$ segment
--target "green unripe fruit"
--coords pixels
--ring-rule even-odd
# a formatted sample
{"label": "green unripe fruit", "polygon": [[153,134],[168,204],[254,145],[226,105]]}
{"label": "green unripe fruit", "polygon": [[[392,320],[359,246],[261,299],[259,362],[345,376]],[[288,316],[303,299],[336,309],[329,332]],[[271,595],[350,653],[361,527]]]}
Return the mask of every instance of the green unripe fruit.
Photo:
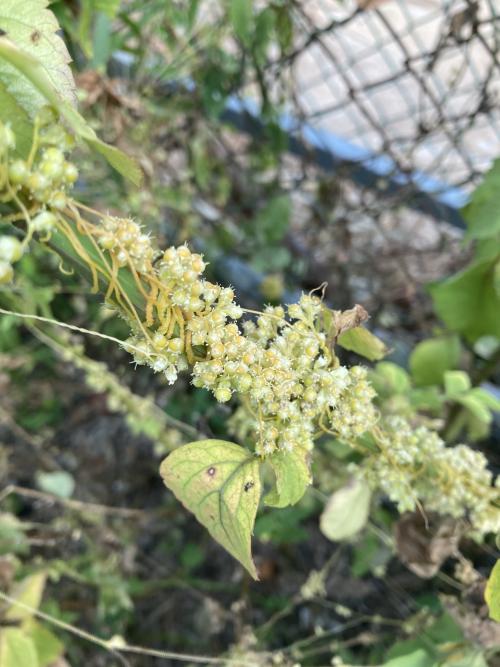
{"label": "green unripe fruit", "polygon": [[211,344],[210,351],[212,357],[220,357],[224,355],[225,349],[224,345],[220,342],[216,342],[216,343],[212,345]]}
{"label": "green unripe fruit", "polygon": [[203,261],[199,255],[193,255],[193,258],[191,264],[193,272],[194,271],[198,274],[202,273],[205,268],[206,264]]}
{"label": "green unripe fruit", "polygon": [[104,235],[105,236],[101,236],[98,240],[99,245],[106,250],[111,250],[114,246],[115,245],[115,241],[113,237]]}
{"label": "green unripe fruit", "polygon": [[203,286],[201,282],[197,281],[191,286],[190,291],[191,295],[194,297],[200,297],[203,292]]}
{"label": "green unripe fruit", "polygon": [[6,261],[4,262],[13,263],[19,260],[23,253],[21,242],[16,238],[12,236],[0,236],[0,259]]}
{"label": "green unripe fruit", "polygon": [[311,387],[309,387],[304,393],[304,397],[303,395],[304,400],[310,403],[312,403],[316,400],[317,396],[317,394],[315,390]]}
{"label": "green unripe fruit", "polygon": [[231,399],[232,393],[230,387],[221,385],[215,390],[214,394],[217,401],[223,403],[227,402]]}
{"label": "green unripe fruit", "polygon": [[161,350],[165,348],[167,344],[167,338],[162,334],[158,332],[156,333],[155,333],[152,339],[153,347],[154,345],[155,349]]}
{"label": "green unripe fruit", "polygon": [[29,171],[27,166],[24,161],[19,159],[12,162],[9,166],[8,172],[11,183],[17,185],[25,183],[29,176]]}
{"label": "green unripe fruit", "polygon": [[61,191],[59,191],[54,193],[51,197],[49,201],[50,206],[58,210],[62,210],[66,207],[67,201],[66,195]]}
{"label": "green unripe fruit", "polygon": [[46,160],[44,159],[40,166],[40,172],[45,176],[51,181],[57,180],[61,178],[63,174],[63,167],[62,163],[58,161]]}
{"label": "green unripe fruit", "polygon": [[46,176],[40,173],[32,173],[29,177],[27,181],[27,185],[29,189],[33,192],[37,193],[41,193],[49,187],[50,183]]}
{"label": "green unripe fruit", "polygon": [[52,213],[48,211],[42,211],[31,221],[31,225],[34,231],[39,232],[48,232],[52,231],[55,226],[57,222],[57,217]]}
{"label": "green unripe fruit", "polygon": [[71,163],[65,162],[63,166],[63,179],[67,184],[71,184],[75,183],[78,177],[78,171],[76,167]]}
{"label": "green unripe fruit", "polygon": [[120,266],[125,266],[128,262],[128,254],[124,249],[120,249],[116,255],[116,258]]}
{"label": "green unripe fruit", "polygon": [[204,306],[204,303],[198,298],[194,297],[190,299],[189,300],[189,309],[194,312],[201,310]]}
{"label": "green unripe fruit", "polygon": [[51,146],[44,151],[43,158],[43,163],[54,163],[58,164],[62,167],[64,163],[64,155],[62,151],[54,146]]}
{"label": "green unripe fruit", "polygon": [[184,282],[188,283],[192,283],[197,279],[197,275],[198,275],[195,271],[191,270],[187,270],[182,274],[182,278]]}
{"label": "green unripe fruit", "polygon": [[12,266],[7,262],[0,260],[0,284],[4,284],[10,282],[13,278],[14,274]]}
{"label": "green unripe fruit", "polygon": [[183,341],[179,338],[172,338],[168,343],[168,347],[170,351],[177,353],[179,353],[183,351],[184,347]]}
{"label": "green unripe fruit", "polygon": [[244,373],[246,374],[243,374],[237,378],[236,383],[238,390],[242,392],[248,391],[252,385],[252,378],[250,374],[248,373]]}

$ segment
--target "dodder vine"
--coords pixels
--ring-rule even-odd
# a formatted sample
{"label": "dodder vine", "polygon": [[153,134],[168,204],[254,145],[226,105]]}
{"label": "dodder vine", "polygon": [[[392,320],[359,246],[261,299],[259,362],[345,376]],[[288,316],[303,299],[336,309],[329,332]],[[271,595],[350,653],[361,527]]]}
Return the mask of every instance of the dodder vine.
{"label": "dodder vine", "polygon": [[[221,441],[198,441],[177,449],[161,465],[165,483],[223,545],[256,577],[250,549],[250,539],[261,493],[260,466],[266,461],[274,470],[275,484],[264,500],[268,505],[283,507],[298,502],[311,482],[311,458],[315,441],[326,433],[340,439],[359,453],[360,463],[352,466],[352,474],[388,495],[403,512],[417,506],[455,517],[470,517],[469,532],[479,540],[487,533],[500,530],[499,485],[494,483],[484,456],[464,445],[448,448],[436,433],[398,417],[383,419],[374,406],[375,393],[362,366],[342,367],[334,349],[342,333],[360,327],[359,309],[341,313],[329,310],[317,294],[303,295],[299,302],[285,307],[267,307],[263,313],[248,313],[236,303],[232,289],[206,281],[204,258],[184,245],[161,251],[139,223],[126,217],[109,216],[83,205],[70,195],[79,171],[67,158],[76,138],[86,132],[69,124],[67,102],[60,108],[46,81],[41,88],[51,105],[34,110],[30,145],[20,157],[14,119],[0,124],[0,189],[2,220],[16,226],[11,234],[0,237],[0,283],[15,281],[15,264],[35,239],[62,254],[64,263],[73,262],[88,269],[92,287],[128,322],[132,333],[123,345],[138,364],[145,364],[174,384],[180,372],[190,372],[193,385],[210,390],[219,402],[237,401],[239,406],[231,421],[232,430],[247,447]],[[37,85],[38,77],[29,75],[26,85]],[[25,61],[19,56],[27,73],[31,61]]]}

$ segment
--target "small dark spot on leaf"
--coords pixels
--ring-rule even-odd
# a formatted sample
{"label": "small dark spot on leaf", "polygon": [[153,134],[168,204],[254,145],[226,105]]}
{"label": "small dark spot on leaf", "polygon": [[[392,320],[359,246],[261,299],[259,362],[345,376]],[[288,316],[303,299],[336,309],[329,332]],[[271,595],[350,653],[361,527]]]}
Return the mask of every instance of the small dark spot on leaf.
{"label": "small dark spot on leaf", "polygon": [[216,468],[212,466],[207,470],[207,474],[211,477],[215,477],[214,476],[216,472]]}
{"label": "small dark spot on leaf", "polygon": [[0,36],[4,36],[7,35],[7,32],[4,30],[0,28]]}
{"label": "small dark spot on leaf", "polygon": [[250,481],[248,482],[246,482],[244,486],[244,491],[247,492],[254,486],[254,482]]}
{"label": "small dark spot on leaf", "polygon": [[35,44],[39,41],[41,37],[41,33],[37,30],[36,30],[32,32],[30,36],[31,41]]}

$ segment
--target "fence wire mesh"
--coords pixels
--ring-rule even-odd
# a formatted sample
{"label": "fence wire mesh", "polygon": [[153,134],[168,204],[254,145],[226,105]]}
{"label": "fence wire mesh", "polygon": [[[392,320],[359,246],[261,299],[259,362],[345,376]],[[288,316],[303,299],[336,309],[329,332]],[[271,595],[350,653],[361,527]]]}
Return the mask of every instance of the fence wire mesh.
{"label": "fence wire mesh", "polygon": [[[290,179],[296,200],[315,209],[300,217],[300,204],[296,209],[295,233],[313,253],[311,283],[328,273],[336,301],[360,301],[387,315],[387,304],[412,305],[412,310],[421,321],[427,317],[422,285],[457,269],[465,258],[459,235],[441,220],[450,220],[449,210],[458,211],[500,151],[500,6],[496,0],[366,0],[362,1],[302,0],[293,3],[298,38],[294,50],[285,61],[273,63],[282,80],[286,66],[291,87],[286,107],[290,117],[292,133],[308,142],[312,136],[315,147],[336,153],[337,163],[325,204],[310,196],[318,172],[298,164]],[[374,176],[368,185],[357,170],[362,162]],[[422,201],[422,191],[438,204],[430,208]]]}
{"label": "fence wire mesh", "polygon": [[[193,129],[201,126],[215,159],[227,166],[232,184],[230,198],[222,205],[216,197],[194,184],[196,208],[204,230],[227,224],[237,237],[246,221],[250,226],[275,181],[292,199],[292,224],[285,240],[293,265],[300,289],[315,288],[326,279],[331,300],[340,308],[359,302],[390,326],[392,316],[418,318],[420,327],[431,314],[423,285],[457,270],[466,257],[459,229],[446,223],[461,221],[458,211],[500,151],[500,5],[498,0],[292,0],[286,5],[294,26],[294,42],[284,55],[274,54],[255,77],[232,90],[231,103],[243,118],[249,108],[256,120],[266,98],[279,110],[282,128],[289,134],[291,150],[278,157],[276,164],[258,173],[252,170],[251,138],[205,119],[200,104],[193,114],[182,118],[175,130],[159,140],[166,147],[164,181],[175,189],[182,187]],[[213,0],[214,11],[206,15],[218,30],[218,0]],[[193,48],[203,66],[203,40]],[[237,53],[237,45],[225,36],[224,46]],[[251,237],[241,235],[241,254]],[[179,226],[172,225],[172,242],[185,239],[175,237]],[[225,278],[237,285],[231,274]]]}
{"label": "fence wire mesh", "polygon": [[435,189],[461,185],[468,192],[500,151],[500,81],[499,44],[500,6],[493,0],[458,2],[454,0],[382,0],[356,4],[352,2],[339,3],[334,0],[309,0],[296,4],[296,19],[306,37],[297,46],[291,61],[297,99],[304,120],[315,127],[334,133],[375,155],[385,154],[393,161],[394,169],[404,174],[423,174],[436,180]]}

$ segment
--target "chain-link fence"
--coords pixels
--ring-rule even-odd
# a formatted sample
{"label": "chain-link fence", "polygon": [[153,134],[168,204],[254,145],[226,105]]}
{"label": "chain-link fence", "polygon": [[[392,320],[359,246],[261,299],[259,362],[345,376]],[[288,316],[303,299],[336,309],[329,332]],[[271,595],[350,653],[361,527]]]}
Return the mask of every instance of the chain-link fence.
{"label": "chain-link fence", "polygon": [[[313,252],[314,280],[329,270],[331,283],[347,293],[347,299],[380,302],[413,298],[422,284],[455,269],[462,259],[459,237],[442,220],[463,227],[459,211],[477,182],[500,152],[500,5],[493,0],[378,0],[366,1],[307,0],[292,3],[297,38],[291,53],[267,66],[268,80],[289,81],[281,123],[290,136],[295,160],[290,159],[285,179],[296,198],[295,239],[302,237]],[[313,184],[324,170],[332,172],[329,193],[322,207],[310,194]],[[249,89],[232,108],[233,115],[252,108],[247,103]],[[312,205],[316,207],[313,216],[299,213]]]}
{"label": "chain-link fence", "polygon": [[[303,119],[315,129],[334,134],[353,144],[353,157],[377,157],[374,167],[408,179],[423,190],[444,194],[452,187],[462,187],[467,193],[481,174],[500,152],[500,48],[500,6],[492,0],[458,2],[454,0],[389,0],[363,3],[368,6],[365,10],[352,2],[339,3],[334,0],[309,0],[296,6],[296,16],[305,36],[290,60],[295,84],[295,97]],[[380,156],[387,158],[382,164]]]}
{"label": "chain-link fence", "polygon": [[[213,0],[213,11],[204,8],[213,35],[240,63],[245,74],[235,82],[218,70],[205,34],[192,39],[187,66],[168,76],[162,73],[163,91],[175,113],[183,97],[198,100],[164,132],[159,124],[157,142],[165,151],[161,160],[162,182],[179,196],[180,190],[193,204],[194,212],[186,226],[180,204],[172,205],[169,242],[180,242],[196,228],[208,244],[213,230],[225,228],[228,251],[248,259],[256,236],[255,220],[278,189],[292,197],[291,225],[284,242],[291,261],[260,263],[261,274],[286,271],[298,289],[315,288],[325,280],[330,284],[328,296],[339,308],[362,302],[374,316],[384,314],[389,325],[394,308],[422,323],[430,313],[423,285],[459,269],[466,255],[461,239],[464,224],[459,211],[500,150],[500,3],[496,0],[291,0],[286,6],[293,43],[264,56],[266,61],[249,66],[231,32],[228,36],[220,24],[220,2]],[[231,95],[224,111],[225,118],[255,137],[269,129],[266,100],[288,138],[287,152],[274,151],[269,164],[255,169],[255,156],[245,133],[231,131],[205,114],[204,105],[208,78],[217,80],[217,94],[224,100],[228,89]],[[216,187],[203,187],[196,176],[187,184],[187,175],[200,147],[209,154],[210,170],[224,172],[231,182],[227,197],[220,197]],[[241,271],[221,278],[236,284]],[[274,261],[283,248],[270,249]],[[197,76],[195,68],[205,70],[205,78]]]}

